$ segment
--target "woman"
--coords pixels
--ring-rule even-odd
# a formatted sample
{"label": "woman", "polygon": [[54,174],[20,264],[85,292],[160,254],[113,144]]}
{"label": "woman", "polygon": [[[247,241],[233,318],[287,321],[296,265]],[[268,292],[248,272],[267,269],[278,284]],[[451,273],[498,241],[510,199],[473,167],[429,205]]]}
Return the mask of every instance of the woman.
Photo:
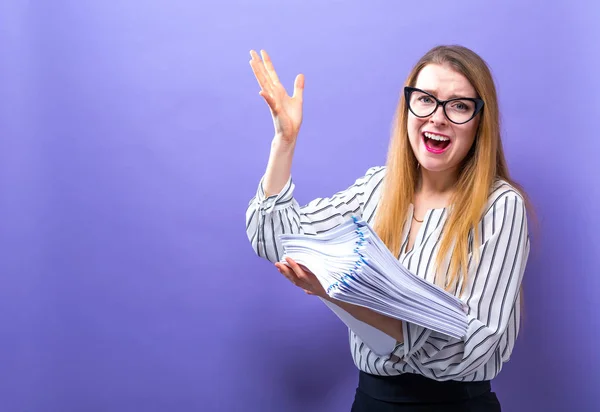
{"label": "woman", "polygon": [[[257,254],[273,262],[281,273],[307,293],[327,299],[360,320],[398,340],[395,349],[386,356],[377,356],[350,330],[351,351],[360,375],[352,411],[500,411],[500,405],[489,384],[509,359],[519,330],[521,283],[529,252],[529,242],[524,192],[510,179],[501,144],[497,96],[493,79],[485,62],[471,50],[460,46],[438,46],[426,53],[410,72],[400,100],[386,166],[371,168],[351,186],[329,198],[317,199],[301,207],[293,197],[294,187],[290,173],[295,146],[302,119],[303,75],[296,77],[293,96],[289,97],[279,81],[268,54],[251,52],[251,66],[261,88],[260,93],[270,108],[275,128],[267,170],[247,211],[247,234]],[[388,247],[411,272],[455,294],[467,304],[469,325],[466,337],[459,340],[380,314],[369,309],[330,299],[314,276],[289,259],[285,265],[279,262],[283,250],[277,236],[283,233],[320,234],[332,229],[353,215],[358,216],[370,223]]]}

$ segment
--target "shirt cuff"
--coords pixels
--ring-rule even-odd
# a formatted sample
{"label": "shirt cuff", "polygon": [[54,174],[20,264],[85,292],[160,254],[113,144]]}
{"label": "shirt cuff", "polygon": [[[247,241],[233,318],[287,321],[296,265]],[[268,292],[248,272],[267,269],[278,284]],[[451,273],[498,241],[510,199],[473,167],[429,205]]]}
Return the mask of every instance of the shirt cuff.
{"label": "shirt cuff", "polygon": [[288,204],[292,200],[295,187],[291,175],[288,179],[286,183],[279,193],[271,195],[267,197],[264,191],[263,184],[265,177],[264,175],[260,180],[256,195],[256,199],[259,204],[262,211],[266,213],[271,213],[275,208],[277,206],[281,204]]}

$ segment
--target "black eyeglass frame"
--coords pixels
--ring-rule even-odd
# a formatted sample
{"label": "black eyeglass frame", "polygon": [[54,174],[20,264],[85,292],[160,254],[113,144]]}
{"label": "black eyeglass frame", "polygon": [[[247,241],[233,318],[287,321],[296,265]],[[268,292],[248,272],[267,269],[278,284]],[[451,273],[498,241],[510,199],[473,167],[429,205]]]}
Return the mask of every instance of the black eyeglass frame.
{"label": "black eyeglass frame", "polygon": [[[478,98],[458,97],[442,101],[437,98],[430,93],[417,88],[405,86],[404,92],[406,103],[408,108],[416,117],[423,118],[428,117],[434,114],[437,110],[440,105],[441,105],[445,116],[449,121],[453,123],[458,125],[467,123],[473,119],[476,115],[480,113],[484,106],[484,102],[482,99]],[[446,105],[450,102],[457,101],[459,100],[465,100],[472,101],[475,105],[475,109],[471,117],[467,120],[463,122],[456,122],[450,119],[446,111]],[[412,109],[410,103],[410,98],[413,92],[420,92],[432,98],[436,102],[436,106],[430,114],[424,116],[420,116],[415,113]]]}

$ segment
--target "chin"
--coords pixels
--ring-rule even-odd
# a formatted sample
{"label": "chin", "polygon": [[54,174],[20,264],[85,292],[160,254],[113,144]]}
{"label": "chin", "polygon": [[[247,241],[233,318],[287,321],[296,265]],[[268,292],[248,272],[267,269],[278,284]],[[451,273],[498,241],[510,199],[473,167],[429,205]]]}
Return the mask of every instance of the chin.
{"label": "chin", "polygon": [[434,159],[428,156],[422,156],[421,159],[418,159],[420,166],[424,169],[430,172],[444,172],[452,169],[456,166],[449,161],[442,159]]}
{"label": "chin", "polygon": [[452,168],[450,165],[444,164],[431,164],[427,162],[423,162],[425,163],[421,163],[421,167],[426,170],[430,172],[438,173],[440,172],[444,172]]}

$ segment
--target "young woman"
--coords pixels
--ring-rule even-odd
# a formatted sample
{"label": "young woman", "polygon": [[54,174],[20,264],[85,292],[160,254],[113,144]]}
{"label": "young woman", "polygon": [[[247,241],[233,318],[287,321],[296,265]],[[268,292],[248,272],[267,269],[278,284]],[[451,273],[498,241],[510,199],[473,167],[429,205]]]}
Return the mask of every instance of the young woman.
{"label": "young woman", "polygon": [[[397,346],[387,356],[377,356],[350,330],[351,354],[360,373],[352,411],[500,411],[500,405],[490,383],[510,357],[519,331],[521,283],[529,252],[525,194],[510,178],[501,143],[496,89],[487,65],[476,53],[462,46],[440,46],[432,49],[419,60],[409,75],[399,103],[386,165],[371,168],[351,186],[329,198],[318,198],[301,207],[293,197],[294,187],[290,173],[295,146],[302,119],[303,75],[297,76],[291,98],[285,91],[266,52],[251,52],[251,66],[261,88],[260,93],[270,108],[275,128],[267,169],[247,210],[247,234],[256,253],[274,263],[280,272],[305,292],[327,299],[360,320],[397,339]],[[315,277],[290,259],[286,264],[279,263],[283,251],[277,235],[284,233],[320,234],[332,229],[354,215],[370,223],[387,246],[411,272],[455,294],[467,304],[469,324],[466,338],[458,340],[397,319],[390,318],[372,310],[331,299]]]}

